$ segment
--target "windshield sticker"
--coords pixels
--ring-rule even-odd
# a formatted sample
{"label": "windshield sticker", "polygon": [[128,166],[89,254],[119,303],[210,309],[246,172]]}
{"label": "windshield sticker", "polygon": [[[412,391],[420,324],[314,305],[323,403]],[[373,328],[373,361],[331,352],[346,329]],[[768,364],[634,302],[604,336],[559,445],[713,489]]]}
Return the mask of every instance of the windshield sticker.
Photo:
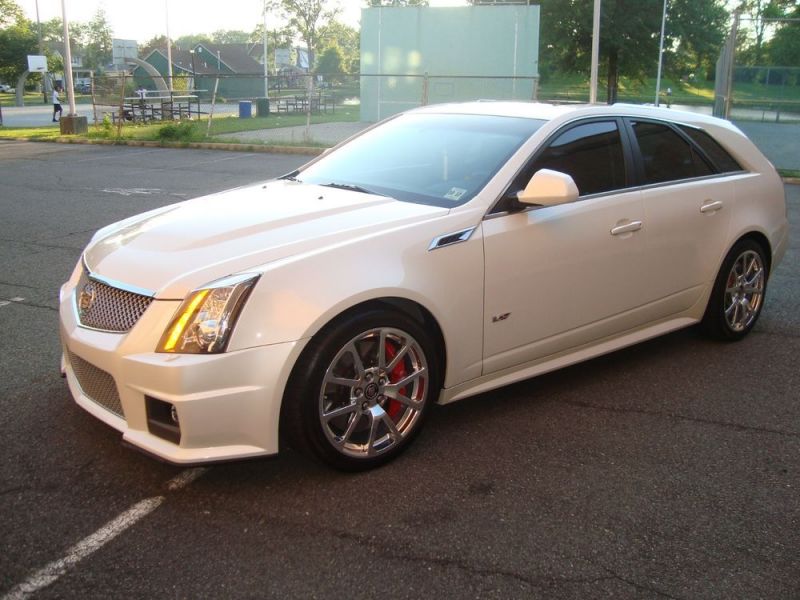
{"label": "windshield sticker", "polygon": [[466,189],[456,187],[452,187],[444,197],[444,198],[449,199],[454,201],[458,201],[467,191]]}

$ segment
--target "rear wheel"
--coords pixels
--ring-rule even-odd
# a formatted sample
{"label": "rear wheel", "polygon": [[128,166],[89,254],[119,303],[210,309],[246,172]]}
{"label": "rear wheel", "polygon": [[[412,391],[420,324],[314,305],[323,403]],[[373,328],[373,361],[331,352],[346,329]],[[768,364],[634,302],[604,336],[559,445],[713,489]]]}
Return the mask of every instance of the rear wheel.
{"label": "rear wheel", "polygon": [[715,282],[702,324],[707,333],[717,339],[732,341],[740,340],[753,328],[762,310],[767,284],[767,264],[763,248],[753,240],[742,240],[734,246],[725,259]]}
{"label": "rear wheel", "polygon": [[310,343],[297,365],[284,402],[284,414],[292,445],[337,468],[345,470],[362,470],[379,466],[400,454],[419,432],[430,404],[438,391],[438,371],[433,345],[424,329],[414,320],[401,313],[374,309],[365,313],[355,314],[333,324]]}

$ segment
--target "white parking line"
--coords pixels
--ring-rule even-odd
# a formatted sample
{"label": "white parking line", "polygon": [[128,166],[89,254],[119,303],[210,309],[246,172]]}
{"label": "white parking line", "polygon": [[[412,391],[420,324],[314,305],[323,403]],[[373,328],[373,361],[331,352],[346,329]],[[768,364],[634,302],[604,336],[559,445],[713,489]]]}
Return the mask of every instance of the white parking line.
{"label": "white parking line", "polygon": [[[157,509],[165,501],[165,496],[156,496],[139,502],[92,534],[68,549],[64,557],[50,563],[34,573],[25,581],[12,588],[1,600],[23,600],[40,590],[52,584],[79,562],[101,548],[120,534]],[[182,489],[204,474],[209,468],[196,468],[184,470],[165,485],[171,492]]]}

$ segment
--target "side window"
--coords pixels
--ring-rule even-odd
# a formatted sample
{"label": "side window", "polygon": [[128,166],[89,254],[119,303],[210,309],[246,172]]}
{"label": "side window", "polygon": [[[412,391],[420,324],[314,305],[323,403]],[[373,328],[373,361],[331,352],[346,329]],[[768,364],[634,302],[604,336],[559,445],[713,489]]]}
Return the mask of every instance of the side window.
{"label": "side window", "polygon": [[706,154],[714,163],[717,168],[720,172],[725,173],[741,171],[743,169],[736,160],[715,140],[706,132],[692,127],[684,126],[680,126],[681,130],[689,136]]}
{"label": "side window", "polygon": [[640,149],[644,166],[645,182],[649,184],[685,179],[713,174],[713,170],[690,144],[668,126],[660,124],[647,122],[633,122],[632,126]]}
{"label": "side window", "polygon": [[602,121],[582,124],[572,127],[554,139],[525,172],[527,178],[519,187],[524,187],[528,180],[539,170],[545,168],[569,174],[574,180],[581,196],[604,192],[625,187],[625,164],[621,140],[616,121]]}

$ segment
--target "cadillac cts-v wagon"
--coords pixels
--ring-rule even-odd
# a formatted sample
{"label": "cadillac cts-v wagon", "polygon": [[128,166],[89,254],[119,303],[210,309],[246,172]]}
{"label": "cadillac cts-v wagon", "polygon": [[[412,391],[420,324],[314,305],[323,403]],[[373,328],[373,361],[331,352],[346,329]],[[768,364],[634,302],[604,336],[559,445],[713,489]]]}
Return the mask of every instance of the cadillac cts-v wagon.
{"label": "cadillac cts-v wagon", "polygon": [[280,439],[337,468],[353,470],[377,466],[398,455],[419,433],[432,402],[449,403],[695,324],[720,340],[739,340],[754,327],[764,304],[769,277],[786,250],[788,229],[783,186],[774,168],[736,126],[709,117],[650,107],[563,106],[523,103],[480,102],[426,107],[392,117],[284,177],[160,208],[109,226],[95,234],[59,295],[64,374],[77,404],[122,433],[125,441],[168,462],[190,464],[276,454]]}

